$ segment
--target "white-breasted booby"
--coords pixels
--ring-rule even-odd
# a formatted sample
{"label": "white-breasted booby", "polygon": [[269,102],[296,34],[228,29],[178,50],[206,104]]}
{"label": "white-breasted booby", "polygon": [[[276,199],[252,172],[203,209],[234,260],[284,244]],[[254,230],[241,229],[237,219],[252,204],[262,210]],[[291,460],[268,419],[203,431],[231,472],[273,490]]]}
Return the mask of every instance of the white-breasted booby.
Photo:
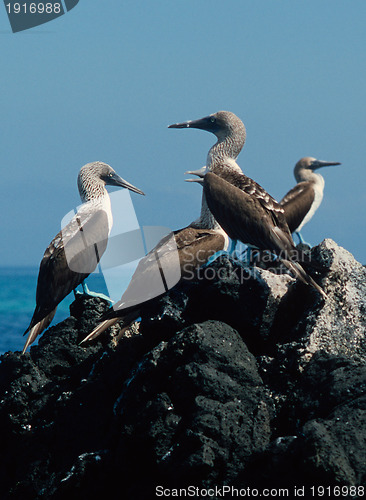
{"label": "white-breasted booby", "polygon": [[[101,322],[96,327],[81,343],[93,340],[111,326],[121,321],[123,328],[119,336],[134,322],[140,317],[144,306],[152,300],[162,295],[168,291],[165,283],[165,292],[157,295],[153,286],[159,287],[161,283],[160,270],[166,276],[176,271],[176,267],[179,266],[181,275],[180,282],[194,279],[198,268],[207,263],[214,254],[222,250],[226,250],[228,246],[228,237],[212,216],[211,212],[207,208],[202,210],[199,218],[183,229],[177,230],[163,238],[139,263],[126,290],[119,301],[104,315]],[[153,294],[150,300],[146,294],[146,290],[151,290]],[[144,302],[139,302],[140,297],[144,295]],[[159,270],[157,270],[157,260],[159,264]]]}
{"label": "white-breasted booby", "polygon": [[24,354],[27,348],[36,338],[51,322],[56,312],[57,305],[89,275],[96,267],[106,248],[108,238],[113,222],[109,195],[105,187],[107,185],[123,187],[140,194],[144,194],[142,191],[123,179],[108,164],[101,162],[93,162],[82,167],[79,173],[77,183],[82,205],[70,222],[56,235],[47,248],[40,264],[36,293],[36,307],[29,326],[24,334],[29,333],[22,354]]}
{"label": "white-breasted booby", "polygon": [[198,182],[202,184],[209,209],[215,218],[231,239],[241,241],[261,250],[267,250],[278,256],[288,269],[303,282],[312,286],[326,299],[326,294],[322,289],[306,272],[298,261],[299,254],[295,246],[284,215],[284,211],[280,204],[272,197],[258,184],[250,178],[235,170],[231,170],[217,165],[214,172],[210,171],[202,172],[202,169],[196,172],[190,172],[199,176]]}
{"label": "white-breasted booby", "polygon": [[323,176],[313,171],[326,166],[331,166],[340,165],[340,162],[329,162],[323,161],[310,157],[304,157],[297,162],[294,169],[294,174],[297,184],[283,198],[280,203],[284,210],[286,219],[291,233],[297,234],[300,242],[305,243],[300,232],[303,227],[313,216],[315,212],[319,207],[322,201],[325,182]]}

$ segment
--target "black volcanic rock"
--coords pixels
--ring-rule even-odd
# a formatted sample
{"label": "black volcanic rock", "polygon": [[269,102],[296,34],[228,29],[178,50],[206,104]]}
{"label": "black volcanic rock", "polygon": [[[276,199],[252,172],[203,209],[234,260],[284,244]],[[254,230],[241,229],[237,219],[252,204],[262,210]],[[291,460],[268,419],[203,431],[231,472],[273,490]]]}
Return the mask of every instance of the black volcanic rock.
{"label": "black volcanic rock", "polygon": [[[98,321],[108,305],[100,299],[80,297],[71,305],[71,317],[48,329],[25,356],[9,352],[0,358],[0,499],[101,499],[114,490],[113,498],[156,499],[155,487],[176,488],[193,486],[200,489],[218,488],[213,498],[220,498],[220,488],[232,486],[238,489],[287,488],[292,499],[295,486],[304,488],[304,498],[312,498],[310,487],[325,486],[361,487],[366,481],[366,386],[365,349],[366,271],[350,254],[330,240],[326,240],[310,253],[315,265],[312,274],[329,296],[325,302],[312,288],[297,282],[277,266],[272,269],[250,268],[223,256],[203,270],[195,282],[177,286],[165,296],[144,306],[139,329],[129,330],[116,345],[112,332],[106,333],[93,344],[81,348],[79,343]],[[361,489],[342,498],[362,497]]]}
{"label": "black volcanic rock", "polygon": [[364,485],[366,480],[366,368],[363,363],[332,355],[320,351],[313,356],[303,373],[293,385],[292,394],[287,396],[285,404],[275,418],[277,438],[272,441],[265,452],[256,455],[244,474],[250,474],[252,483],[274,487],[307,485],[310,498],[310,487],[316,485]]}
{"label": "black volcanic rock", "polygon": [[[115,407],[115,413],[120,419],[122,439],[118,456],[122,467],[131,476],[141,469],[148,470],[152,460],[156,467],[154,476],[158,475],[163,483],[186,486],[196,482],[211,486],[223,481],[230,482],[245,464],[253,451],[263,450],[270,440],[270,418],[263,383],[258,373],[256,362],[235,330],[221,322],[208,321],[198,325],[194,325],[183,330],[166,342],[160,344],[143,358],[132,373]],[[131,491],[129,496],[136,499],[136,491]]]}

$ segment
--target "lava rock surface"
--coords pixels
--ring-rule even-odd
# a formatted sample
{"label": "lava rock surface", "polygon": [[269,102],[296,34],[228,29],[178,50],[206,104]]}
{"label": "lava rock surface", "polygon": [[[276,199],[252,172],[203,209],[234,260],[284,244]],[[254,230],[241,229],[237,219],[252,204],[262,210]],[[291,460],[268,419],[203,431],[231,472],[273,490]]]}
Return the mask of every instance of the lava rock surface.
{"label": "lava rock surface", "polygon": [[221,257],[208,266],[196,282],[177,285],[168,294],[144,306],[139,328],[127,331],[117,344],[112,333],[106,333],[85,348],[78,344],[95,325],[108,306],[103,300],[79,296],[71,306],[69,318],[47,330],[29,353],[9,352],[0,357],[0,499],[81,499],[108,498],[108,491],[115,491],[113,498],[154,499],[158,486],[173,489],[193,487],[203,490],[219,488],[210,498],[220,498],[220,488],[227,486],[239,489],[288,488],[291,499],[294,487],[304,487],[304,498],[312,498],[310,486],[361,486],[366,484],[366,269],[345,250],[327,239],[310,254],[318,269],[311,274],[327,293],[328,299],[324,301],[315,290],[294,280],[291,276],[256,267],[249,268],[226,257]]}

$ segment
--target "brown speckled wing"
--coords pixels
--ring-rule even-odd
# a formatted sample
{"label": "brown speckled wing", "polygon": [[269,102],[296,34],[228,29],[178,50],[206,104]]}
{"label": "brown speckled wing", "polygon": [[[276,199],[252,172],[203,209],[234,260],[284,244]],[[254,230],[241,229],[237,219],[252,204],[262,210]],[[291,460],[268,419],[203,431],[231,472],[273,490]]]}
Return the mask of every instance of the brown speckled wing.
{"label": "brown speckled wing", "polygon": [[285,215],[290,231],[293,232],[298,228],[309,211],[314,200],[314,190],[310,182],[301,182],[289,191],[283,198],[280,203],[284,210]]}
{"label": "brown speckled wing", "polygon": [[206,174],[204,182],[204,189],[208,205],[215,218],[232,239],[237,239],[247,244],[278,253],[282,251],[290,251],[293,247],[293,242],[287,226],[282,207],[259,185],[244,175],[231,172],[229,176],[225,174],[225,179],[213,173]]}

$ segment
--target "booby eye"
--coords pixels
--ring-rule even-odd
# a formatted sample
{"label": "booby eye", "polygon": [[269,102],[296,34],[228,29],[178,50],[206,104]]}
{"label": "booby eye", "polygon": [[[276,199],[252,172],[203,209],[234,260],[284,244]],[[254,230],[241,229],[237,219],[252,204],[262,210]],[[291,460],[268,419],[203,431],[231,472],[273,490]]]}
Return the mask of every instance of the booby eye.
{"label": "booby eye", "polygon": [[212,116],[210,119],[211,122],[214,123],[216,122],[216,118]]}

